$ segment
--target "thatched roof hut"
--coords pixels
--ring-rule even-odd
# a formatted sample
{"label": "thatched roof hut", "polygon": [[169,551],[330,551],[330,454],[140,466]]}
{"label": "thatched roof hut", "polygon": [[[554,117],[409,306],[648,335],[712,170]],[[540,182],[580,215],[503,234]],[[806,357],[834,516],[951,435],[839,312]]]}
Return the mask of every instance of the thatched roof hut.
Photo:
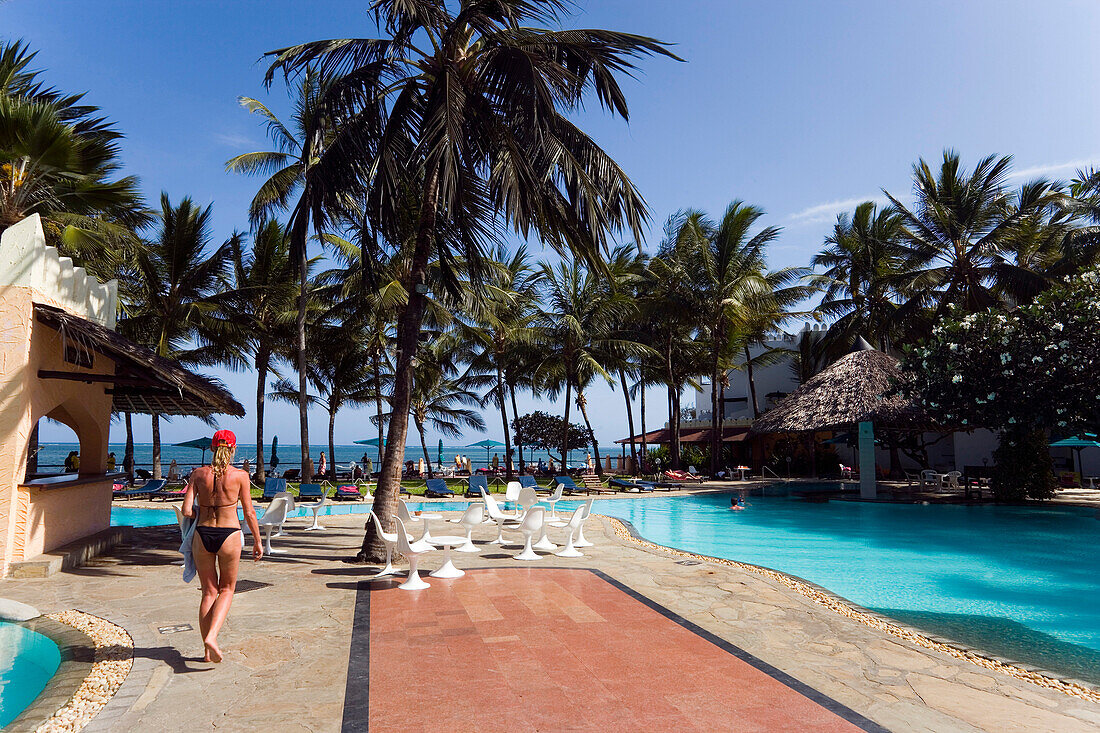
{"label": "thatched roof hut", "polygon": [[901,396],[890,394],[901,375],[897,360],[887,354],[868,347],[849,353],[805,383],[753,423],[750,433],[792,433],[831,430],[852,426],[867,420],[879,428],[913,430],[928,429],[933,424],[921,408]]}
{"label": "thatched roof hut", "polygon": [[134,343],[108,328],[49,305],[34,304],[34,315],[39,322],[58,331],[65,342],[102,355],[115,363],[115,374],[104,376],[82,371],[38,373],[39,378],[105,383],[108,393],[112,395],[113,411],[151,414],[208,416],[219,413],[239,417],[244,415],[244,407],[217,381],[191,372],[175,361],[161,357],[149,349]]}

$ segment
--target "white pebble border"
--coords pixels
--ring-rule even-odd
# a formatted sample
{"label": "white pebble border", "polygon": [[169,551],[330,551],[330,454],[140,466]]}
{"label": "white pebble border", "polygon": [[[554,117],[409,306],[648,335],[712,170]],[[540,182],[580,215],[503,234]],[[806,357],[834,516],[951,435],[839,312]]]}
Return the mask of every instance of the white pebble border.
{"label": "white pebble border", "polygon": [[36,733],[74,733],[81,730],[107,703],[118,691],[133,666],[133,640],[125,629],[99,617],[76,610],[70,610],[46,615],[47,617],[77,629],[91,638],[96,648],[93,665],[90,672],[73,696],[45,722],[36,729]]}
{"label": "white pebble border", "polygon": [[647,549],[655,550],[676,556],[729,566],[772,579],[842,616],[911,642],[921,647],[941,652],[984,668],[1072,696],[1100,704],[1100,692],[1072,681],[1063,680],[984,656],[974,650],[961,648],[940,642],[849,605],[837,596],[825,593],[791,576],[762,567],[725,559],[699,555],[659,545],[637,537],[619,519],[607,517],[616,535],[622,539]]}

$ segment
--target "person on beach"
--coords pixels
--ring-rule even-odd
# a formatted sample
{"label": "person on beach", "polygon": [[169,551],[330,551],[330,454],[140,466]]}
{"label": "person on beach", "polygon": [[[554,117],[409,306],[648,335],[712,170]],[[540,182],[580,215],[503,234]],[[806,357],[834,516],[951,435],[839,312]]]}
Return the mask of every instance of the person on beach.
{"label": "person on beach", "polygon": [[327,468],[326,452],[321,451],[319,456],[318,467],[318,475],[323,477],[326,474]]}
{"label": "person on beach", "polygon": [[194,469],[188,482],[183,504],[183,514],[188,517],[194,516],[194,503],[198,505],[198,521],[192,541],[192,555],[201,585],[202,594],[199,607],[199,628],[205,650],[204,661],[217,663],[223,659],[216,637],[228,614],[233,598],[244,539],[237,513],[237,505],[241,505],[253,539],[252,557],[257,562],[263,555],[259,526],[252,505],[248,473],[231,465],[236,447],[236,436],[229,430],[219,430],[214,435],[211,446],[213,452],[211,464]]}

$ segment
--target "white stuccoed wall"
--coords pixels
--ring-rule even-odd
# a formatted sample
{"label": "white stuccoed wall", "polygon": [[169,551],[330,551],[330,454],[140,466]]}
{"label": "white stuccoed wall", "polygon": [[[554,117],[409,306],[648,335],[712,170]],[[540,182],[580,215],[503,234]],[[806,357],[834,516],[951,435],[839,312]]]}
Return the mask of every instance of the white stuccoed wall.
{"label": "white stuccoed wall", "polygon": [[6,229],[0,239],[0,287],[17,286],[31,288],[42,296],[42,302],[59,305],[65,310],[111,329],[115,329],[117,312],[117,280],[101,283],[86,274],[84,268],[74,266],[70,258],[60,256],[56,248],[47,246],[39,215],[35,214]]}

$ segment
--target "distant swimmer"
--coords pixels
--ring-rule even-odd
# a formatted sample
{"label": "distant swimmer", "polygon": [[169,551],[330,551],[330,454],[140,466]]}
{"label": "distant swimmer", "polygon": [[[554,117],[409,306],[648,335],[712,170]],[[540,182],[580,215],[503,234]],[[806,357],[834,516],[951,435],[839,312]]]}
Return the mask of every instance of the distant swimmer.
{"label": "distant swimmer", "polygon": [[743,494],[739,494],[731,498],[731,509],[734,511],[743,511],[745,508],[745,502]]}

